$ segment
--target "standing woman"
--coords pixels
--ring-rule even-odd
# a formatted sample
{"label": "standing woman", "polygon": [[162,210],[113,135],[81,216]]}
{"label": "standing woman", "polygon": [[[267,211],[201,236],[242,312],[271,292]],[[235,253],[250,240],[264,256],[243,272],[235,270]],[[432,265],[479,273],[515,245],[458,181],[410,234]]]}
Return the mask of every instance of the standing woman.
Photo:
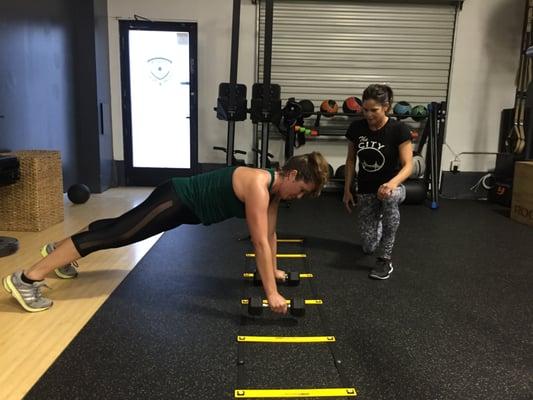
{"label": "standing woman", "polygon": [[358,159],[357,189],[356,199],[359,211],[358,228],[362,241],[363,253],[376,256],[376,263],[368,277],[375,279],[388,279],[393,270],[392,255],[396,232],[400,222],[399,204],[405,199],[405,187],[401,184],[410,176],[412,169],[412,147],[409,127],[399,121],[390,119],[387,114],[391,108],[393,97],[393,90],[387,85],[374,84],[367,87],[363,93],[363,109],[364,119],[352,121],[345,135],[349,140],[346,164],[346,172],[343,202],[349,214],[356,203],[350,189],[355,173],[356,160]]}

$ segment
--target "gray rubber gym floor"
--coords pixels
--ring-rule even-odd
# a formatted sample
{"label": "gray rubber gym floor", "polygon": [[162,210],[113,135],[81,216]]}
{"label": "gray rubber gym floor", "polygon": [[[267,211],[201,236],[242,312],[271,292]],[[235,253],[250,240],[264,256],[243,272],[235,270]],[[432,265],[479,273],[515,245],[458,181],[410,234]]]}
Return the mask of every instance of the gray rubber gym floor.
{"label": "gray rubber gym floor", "polygon": [[[165,234],[124,281],[25,398],[31,399],[231,399],[237,386],[237,334],[276,335],[323,335],[327,329],[337,337],[337,351],[349,381],[357,390],[359,399],[533,399],[533,290],[533,228],[513,222],[505,214],[506,210],[492,204],[470,201],[443,201],[437,212],[422,206],[404,206],[395,255],[396,270],[388,281],[373,281],[366,277],[371,260],[363,258],[355,228],[356,215],[347,215],[338,196],[326,194],[320,198],[298,202],[280,211],[278,236],[305,237],[309,266],[316,277],[314,283],[324,306],[309,306],[305,318],[279,318],[267,312],[241,326],[243,283],[240,277],[245,265],[244,253],[250,249],[249,242],[236,240],[247,235],[245,222],[236,219],[212,226],[184,226]],[[342,385],[326,344],[249,344],[244,351],[247,388],[336,387]],[[297,288],[281,287],[281,292],[289,298],[295,293],[310,296],[308,281]],[[316,307],[322,307],[330,326],[321,327]],[[303,266],[300,259],[279,263],[296,270]],[[279,252],[299,250],[297,245],[280,245]],[[247,284],[245,294],[259,290]],[[81,271],[80,279],[91,271]]]}

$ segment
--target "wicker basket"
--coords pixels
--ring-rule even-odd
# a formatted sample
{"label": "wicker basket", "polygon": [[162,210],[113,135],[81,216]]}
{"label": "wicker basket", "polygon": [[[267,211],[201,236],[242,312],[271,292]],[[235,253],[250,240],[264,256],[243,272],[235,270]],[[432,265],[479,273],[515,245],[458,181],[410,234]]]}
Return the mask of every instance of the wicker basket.
{"label": "wicker basket", "polygon": [[64,216],[62,168],[59,151],[31,150],[9,153],[19,158],[21,179],[15,184],[0,187],[0,231],[41,231],[54,224],[63,221]]}

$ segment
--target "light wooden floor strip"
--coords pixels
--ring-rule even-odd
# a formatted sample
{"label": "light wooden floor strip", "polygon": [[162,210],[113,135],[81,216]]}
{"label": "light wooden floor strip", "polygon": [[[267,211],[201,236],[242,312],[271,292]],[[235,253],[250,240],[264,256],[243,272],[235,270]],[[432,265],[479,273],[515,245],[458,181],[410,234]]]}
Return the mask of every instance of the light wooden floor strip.
{"label": "light wooden floor strip", "polygon": [[[54,301],[54,306],[49,310],[39,313],[27,313],[0,287],[0,400],[20,400],[25,395],[99,308],[118,285],[161,236],[157,236],[124,248],[101,251],[92,254],[80,261],[80,276],[73,280],[63,280],[50,276],[46,283],[53,289],[44,293]],[[114,188],[102,194],[93,194],[85,205],[73,205],[66,199],[65,204],[65,221],[49,228],[42,232],[8,232],[0,231],[0,236],[16,237],[20,243],[20,249],[16,254],[6,257],[0,257],[0,276],[2,277],[16,270],[29,267],[40,258],[39,250],[41,246],[49,242],[59,240],[76,232],[95,219],[118,216],[144,200],[151,191],[151,188]]]}

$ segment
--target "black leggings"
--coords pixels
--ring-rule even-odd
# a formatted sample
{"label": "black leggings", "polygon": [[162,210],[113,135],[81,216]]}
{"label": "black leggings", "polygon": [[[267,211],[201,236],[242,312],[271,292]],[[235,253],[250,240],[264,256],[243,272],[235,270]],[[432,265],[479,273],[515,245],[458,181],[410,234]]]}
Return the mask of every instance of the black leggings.
{"label": "black leggings", "polygon": [[200,220],[180,199],[176,193],[171,181],[167,181],[154,189],[147,199],[135,208],[116,218],[97,220],[90,224],[87,231],[75,234],[71,238],[79,254],[83,257],[98,250],[121,247],[140,241],[162,232],[170,230],[182,224],[200,224]]}

